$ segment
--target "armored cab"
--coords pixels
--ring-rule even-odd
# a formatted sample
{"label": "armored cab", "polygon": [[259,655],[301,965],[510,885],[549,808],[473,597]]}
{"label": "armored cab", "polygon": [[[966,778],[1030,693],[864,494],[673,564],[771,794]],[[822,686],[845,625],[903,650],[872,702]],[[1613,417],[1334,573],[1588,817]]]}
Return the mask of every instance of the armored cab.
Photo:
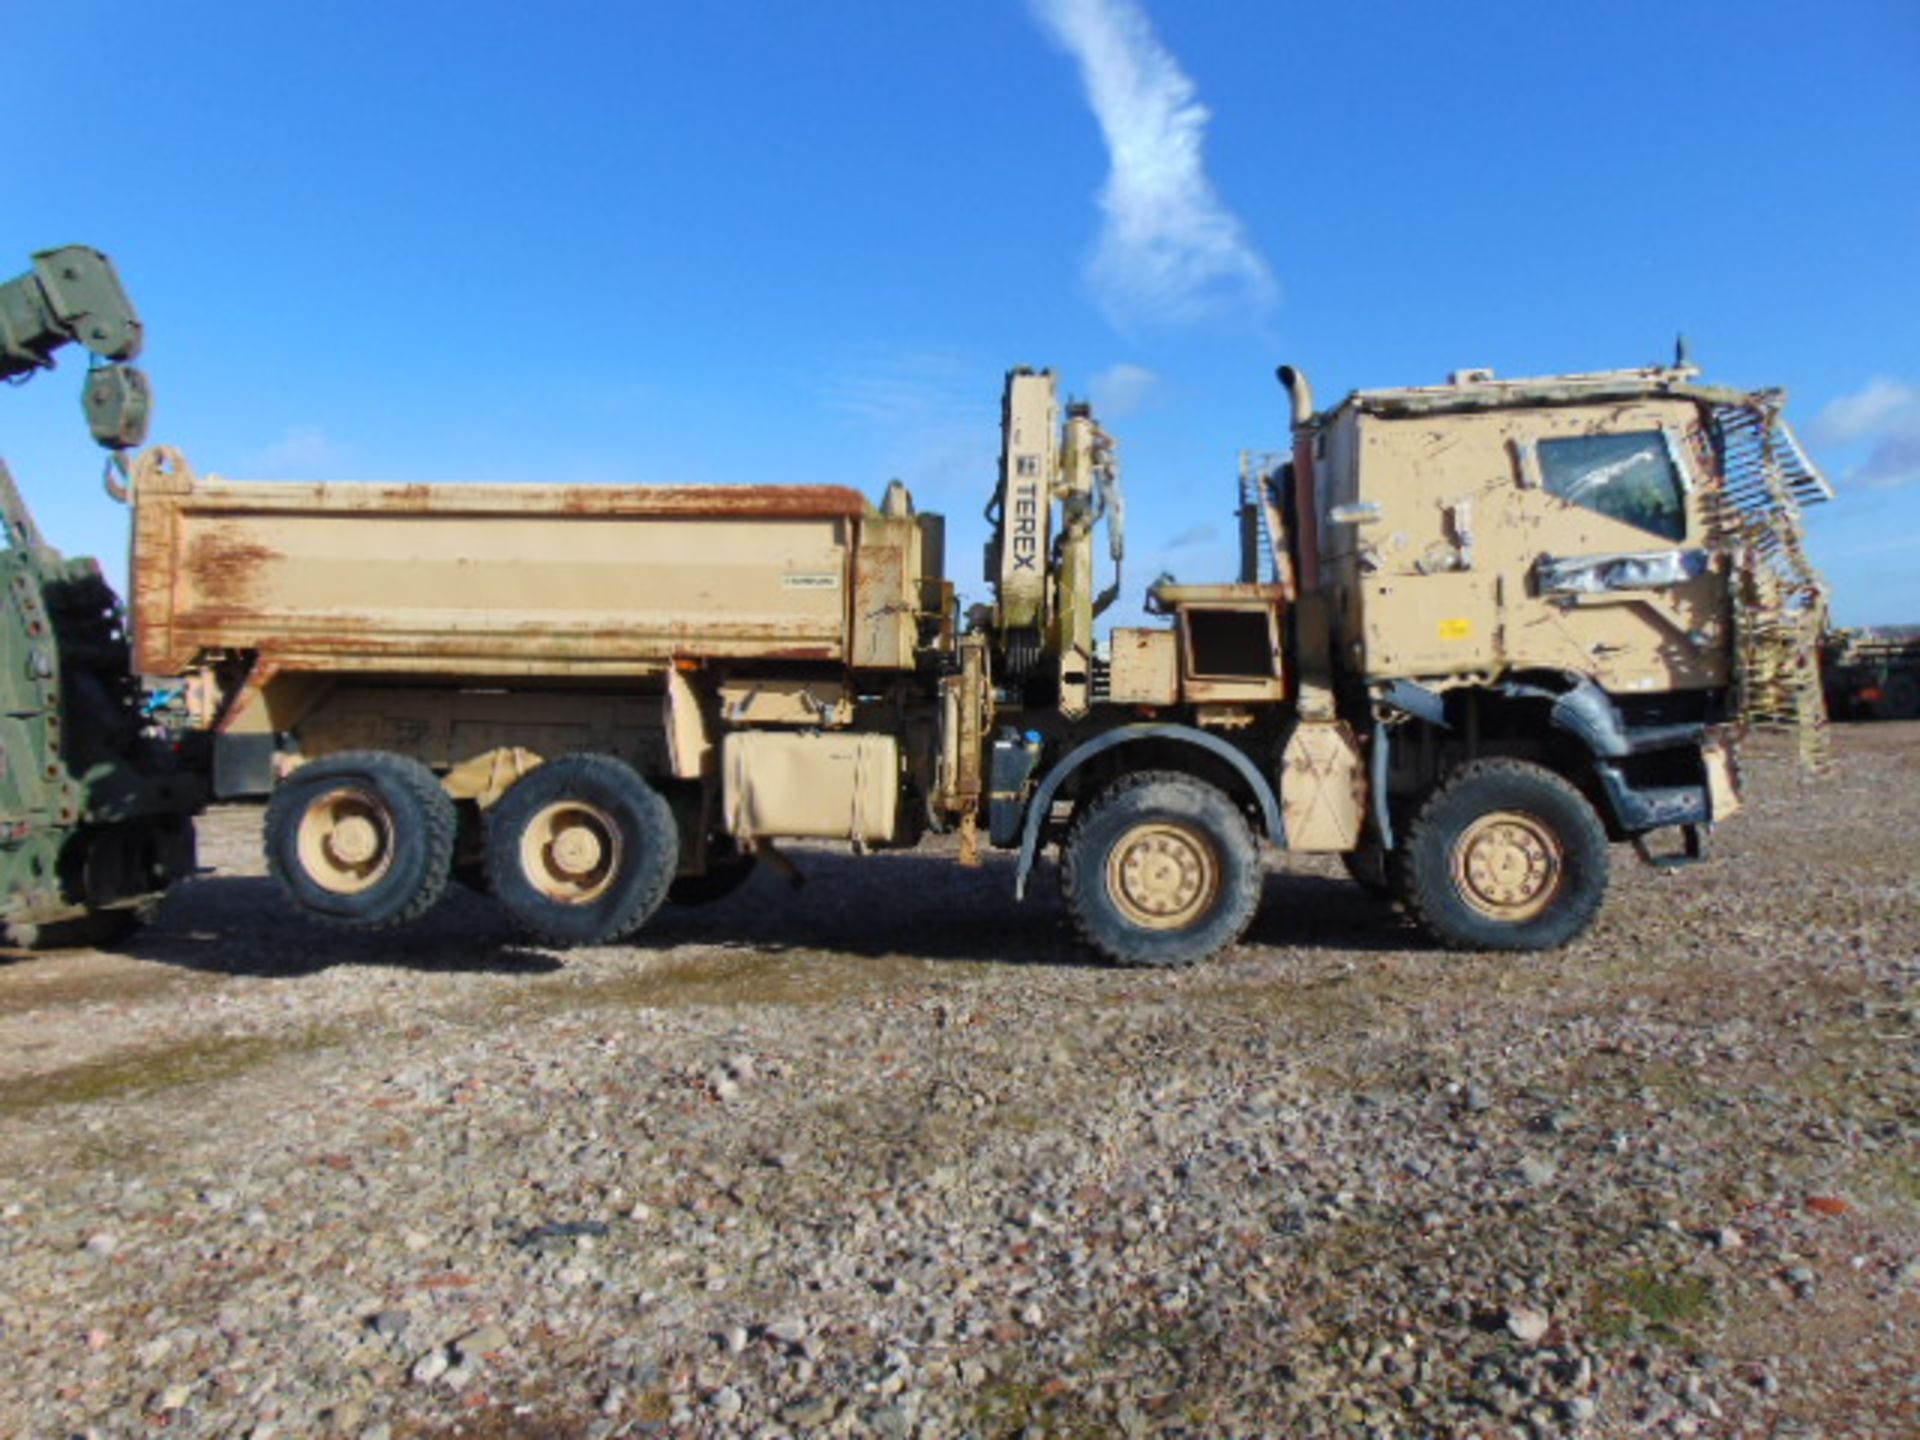
{"label": "armored cab", "polygon": [[1826,591],[1801,549],[1800,510],[1832,494],[1780,415],[1784,396],[1702,385],[1685,366],[1514,380],[1466,370],[1440,386],[1357,392],[1318,414],[1298,373],[1283,370],[1295,398],[1294,455],[1274,483],[1291,513],[1290,546],[1309,628],[1302,655],[1323,647],[1324,660],[1308,667],[1367,738],[1372,869],[1440,938],[1459,945],[1557,943],[1582,929],[1604,890],[1604,857],[1591,836],[1630,841],[1650,859],[1647,837],[1672,829],[1683,845],[1662,863],[1700,858],[1709,827],[1738,808],[1734,744],[1752,723],[1792,725],[1815,767],[1825,758],[1825,720],[1816,658]]}

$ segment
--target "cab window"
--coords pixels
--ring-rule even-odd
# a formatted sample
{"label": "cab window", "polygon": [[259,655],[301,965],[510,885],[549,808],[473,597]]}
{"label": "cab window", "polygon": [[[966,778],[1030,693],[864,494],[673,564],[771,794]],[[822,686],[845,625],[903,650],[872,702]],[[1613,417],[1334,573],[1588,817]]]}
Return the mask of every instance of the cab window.
{"label": "cab window", "polygon": [[1671,540],[1683,540],[1686,529],[1684,495],[1665,436],[1660,430],[1539,440],[1537,451],[1544,489],[1560,498]]}

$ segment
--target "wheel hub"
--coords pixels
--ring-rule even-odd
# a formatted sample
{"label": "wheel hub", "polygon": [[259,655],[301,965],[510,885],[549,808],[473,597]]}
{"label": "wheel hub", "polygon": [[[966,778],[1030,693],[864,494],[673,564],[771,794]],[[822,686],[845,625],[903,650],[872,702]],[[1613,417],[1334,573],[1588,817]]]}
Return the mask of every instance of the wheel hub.
{"label": "wheel hub", "polygon": [[367,817],[360,815],[351,815],[342,819],[327,838],[327,847],[335,859],[346,865],[362,865],[378,852],[380,838],[378,827]]}
{"label": "wheel hub", "polygon": [[386,873],[392,864],[394,824],[391,814],[375,794],[355,788],[343,788],[315,796],[300,818],[296,844],[301,867],[312,882],[324,890],[341,895],[357,894],[373,887]]}
{"label": "wheel hub", "polygon": [[621,856],[619,827],[613,817],[598,807],[579,800],[565,800],[545,806],[530,819],[521,837],[521,866],[528,880],[545,898],[566,904],[587,904],[604,894],[617,876]]}
{"label": "wheel hub", "polygon": [[1503,810],[1479,818],[1462,833],[1453,850],[1453,873],[1459,893],[1469,904],[1487,916],[1506,921],[1524,921],[1545,911],[1558,891],[1564,872],[1565,851],[1553,830],[1532,816]]}
{"label": "wheel hub", "polygon": [[570,877],[577,878],[590,874],[603,860],[604,848],[598,836],[591,827],[584,825],[571,825],[555,836],[551,848],[551,857],[556,868]]}
{"label": "wheel hub", "polygon": [[1124,916],[1133,923],[1149,929],[1179,929],[1191,923],[1210,906],[1219,887],[1219,868],[1212,847],[1196,832],[1172,823],[1152,822],[1128,831],[1110,853],[1107,869],[1108,892]]}

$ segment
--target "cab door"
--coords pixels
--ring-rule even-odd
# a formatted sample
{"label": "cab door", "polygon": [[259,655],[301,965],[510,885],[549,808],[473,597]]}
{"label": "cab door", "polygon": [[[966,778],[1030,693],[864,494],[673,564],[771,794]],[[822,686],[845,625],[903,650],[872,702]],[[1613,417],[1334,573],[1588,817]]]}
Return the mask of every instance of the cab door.
{"label": "cab door", "polygon": [[1587,674],[1614,694],[1724,685],[1727,676],[1726,581],[1706,543],[1696,464],[1685,427],[1693,418],[1691,405],[1672,402],[1541,412],[1515,451],[1523,497],[1518,511],[1531,522],[1524,596],[1510,599],[1509,658],[1516,665],[1538,664]]}

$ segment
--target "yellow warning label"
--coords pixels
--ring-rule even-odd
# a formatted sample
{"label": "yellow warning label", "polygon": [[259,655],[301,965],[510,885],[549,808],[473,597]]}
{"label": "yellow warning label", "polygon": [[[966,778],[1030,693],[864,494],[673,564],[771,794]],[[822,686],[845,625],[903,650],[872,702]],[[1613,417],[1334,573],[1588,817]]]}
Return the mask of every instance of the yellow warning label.
{"label": "yellow warning label", "polygon": [[1443,641],[1463,641],[1472,639],[1473,628],[1470,620],[1463,618],[1444,618],[1439,623],[1439,638]]}

